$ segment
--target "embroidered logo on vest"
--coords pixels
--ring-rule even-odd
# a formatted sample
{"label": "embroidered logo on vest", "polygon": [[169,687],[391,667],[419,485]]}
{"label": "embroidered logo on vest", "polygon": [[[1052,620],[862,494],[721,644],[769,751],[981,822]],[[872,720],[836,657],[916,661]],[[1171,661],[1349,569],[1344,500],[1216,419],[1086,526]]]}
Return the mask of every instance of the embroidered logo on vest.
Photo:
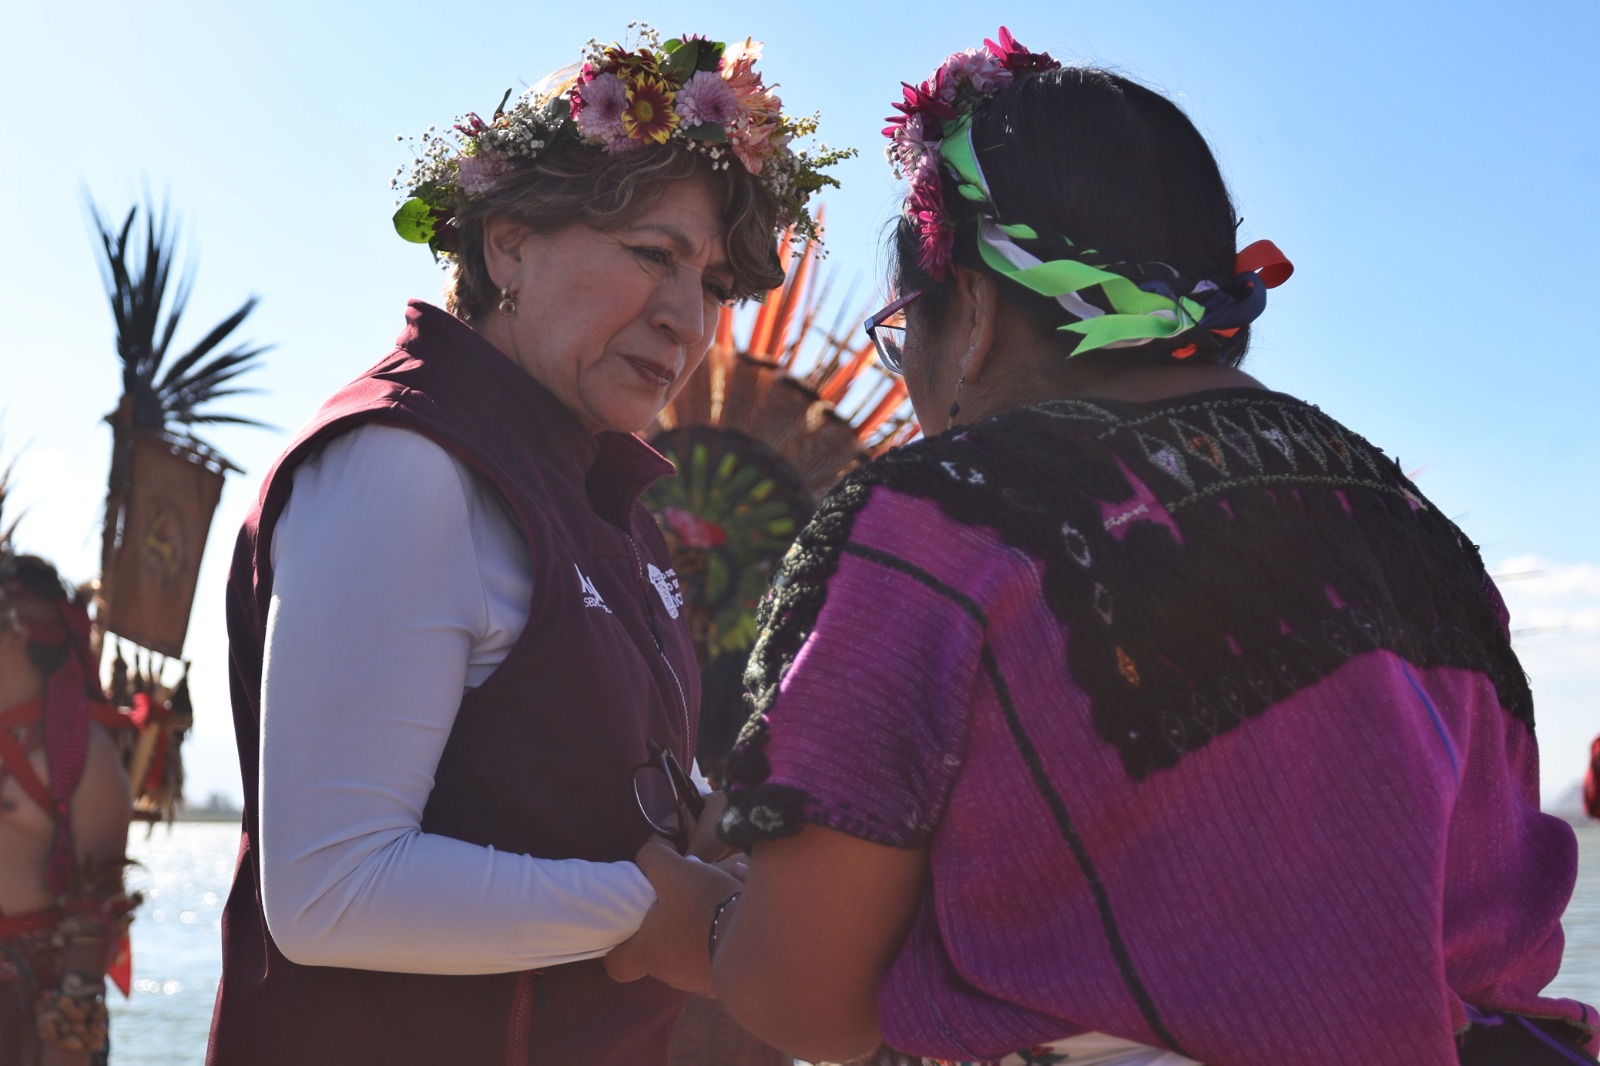
{"label": "embroidered logo on vest", "polygon": [[670,568],[663,572],[651,562],[647,566],[648,576],[670,616],[674,619],[678,618],[683,601],[678,578],[674,568]]}
{"label": "embroidered logo on vest", "polygon": [[606,604],[591,580],[574,564],[575,569],[580,581],[580,589],[585,607],[598,608],[612,614],[611,608]]}

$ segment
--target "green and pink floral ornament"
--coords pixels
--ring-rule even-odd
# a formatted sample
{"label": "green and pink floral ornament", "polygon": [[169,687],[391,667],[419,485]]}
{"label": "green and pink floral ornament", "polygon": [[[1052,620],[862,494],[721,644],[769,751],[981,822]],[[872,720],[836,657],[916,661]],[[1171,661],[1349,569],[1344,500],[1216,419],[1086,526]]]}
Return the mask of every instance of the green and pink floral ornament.
{"label": "green and pink floral ornament", "polygon": [[404,196],[393,218],[397,232],[408,241],[427,244],[437,257],[453,255],[454,216],[467,201],[485,195],[518,166],[570,144],[585,144],[608,153],[632,152],[676,141],[707,156],[715,170],[738,164],[762,181],[779,205],[779,222],[799,244],[819,237],[806,203],[816,191],[839,182],[822,171],[855,153],[853,149],[794,150],[791,143],[816,133],[818,116],[794,117],[782,113],[781,102],[756,69],[762,45],[749,39],[730,45],[691,35],[662,42],[656,30],[636,22],[628,27],[638,35],[631,47],[590,41],[580,63],[539,83],[513,101],[508,90],[489,120],[470,112],[443,131],[431,126],[415,144],[411,164],[398,168],[392,186]]}
{"label": "green and pink floral ornament", "polygon": [[[1294,267],[1270,240],[1257,241],[1239,252],[1233,282],[1227,289],[1203,279],[1181,294],[1172,287],[1180,272],[1164,263],[1139,264],[1140,282],[1120,272],[1110,256],[1078,244],[1066,235],[1051,235],[1051,248],[1066,247],[1067,256],[1046,261],[1022,246],[1045,237],[1027,223],[1001,218],[972,144],[973,110],[1018,78],[1059,68],[1062,64],[1046,53],[1031,53],[1002,26],[998,42],[986,39],[982,47],[952,54],[919,86],[904,85],[904,96],[884,133],[891,142],[885,153],[897,177],[907,177],[909,185],[904,211],[919,233],[919,265],[938,281],[953,277],[955,231],[944,208],[945,182],[949,181],[958,196],[976,205],[979,214],[978,249],[983,261],[998,274],[1058,302],[1075,320],[1059,328],[1082,336],[1073,355],[1098,349],[1136,346],[1198,328],[1227,336],[1257,318],[1266,305],[1265,290],[1286,281]],[[1189,343],[1171,353],[1178,359],[1193,354],[1196,347]]]}

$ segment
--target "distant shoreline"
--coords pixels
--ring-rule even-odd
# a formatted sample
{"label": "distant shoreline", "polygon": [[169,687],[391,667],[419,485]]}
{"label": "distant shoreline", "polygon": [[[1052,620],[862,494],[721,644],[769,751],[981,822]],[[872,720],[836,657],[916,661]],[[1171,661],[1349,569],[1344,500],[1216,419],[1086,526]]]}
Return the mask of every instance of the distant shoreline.
{"label": "distant shoreline", "polygon": [[173,816],[173,822],[239,822],[242,816],[242,812],[235,810],[211,809],[200,808],[176,811]]}

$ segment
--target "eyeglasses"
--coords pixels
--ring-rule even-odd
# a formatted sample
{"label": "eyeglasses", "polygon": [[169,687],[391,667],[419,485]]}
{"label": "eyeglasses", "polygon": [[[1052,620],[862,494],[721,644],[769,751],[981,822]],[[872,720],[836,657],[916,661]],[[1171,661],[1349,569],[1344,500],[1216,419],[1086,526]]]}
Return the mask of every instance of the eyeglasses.
{"label": "eyeglasses", "polygon": [[662,746],[652,738],[647,738],[651,758],[633,769],[632,782],[638,806],[646,821],[655,832],[673,839],[680,853],[687,852],[690,839],[690,825],[703,813],[705,802],[698,788],[670,749]]}
{"label": "eyeglasses", "polygon": [[864,326],[866,332],[874,344],[881,364],[892,373],[899,374],[903,372],[902,358],[906,328],[905,319],[905,308],[921,295],[924,290],[918,289],[901,296],[867,319]]}

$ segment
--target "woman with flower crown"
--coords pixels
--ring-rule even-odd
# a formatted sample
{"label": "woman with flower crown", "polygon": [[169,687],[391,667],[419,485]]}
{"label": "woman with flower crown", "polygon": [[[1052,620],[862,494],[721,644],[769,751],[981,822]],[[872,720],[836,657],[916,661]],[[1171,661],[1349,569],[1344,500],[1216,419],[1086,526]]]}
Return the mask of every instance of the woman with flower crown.
{"label": "woman with flower crown", "polygon": [[683,994],[655,981],[623,986],[608,979],[598,958],[635,931],[654,894],[631,857],[661,823],[699,800],[679,766],[691,766],[700,685],[667,547],[638,495],[672,468],[637,438],[703,359],[721,305],[768,290],[782,278],[775,247],[778,230],[814,231],[804,205],[839,152],[804,153],[789,146],[815,123],[786,116],[756,68],[759,45],[660,39],[646,28],[630,46],[590,44],[581,67],[423,143],[396,183],[407,193],[394,224],[450,265],[444,309],[412,301],[394,350],[330,399],[270,472],[237,542],[227,599],[235,722],[247,798],[242,851],[223,923],[224,963],[207,1061],[220,1065],[663,1063]]}
{"label": "woman with flower crown", "polygon": [[731,759],[723,837],[753,851],[746,884],[651,844],[638,857],[660,896],[637,936],[606,959],[615,977],[652,973],[687,988],[714,988],[731,1014],[768,1042],[811,1058],[941,1062],[1266,1066],[1593,1063],[1597,1016],[1591,1006],[1541,994],[1561,963],[1560,917],[1577,875],[1573,830],[1539,811],[1531,697],[1509,641],[1504,608],[1473,547],[1384,454],[1329,416],[1239,371],[1251,324],[1291,267],[1269,242],[1236,248],[1237,217],[1208,145],[1174,103],[1120,76],[1029,52],[1002,30],[999,41],[954,55],[898,103],[889,156],[911,187],[893,239],[895,301],[867,322],[885,364],[903,372],[926,437],[851,474],[820,508],[775,578],[746,680],[756,710]]}

